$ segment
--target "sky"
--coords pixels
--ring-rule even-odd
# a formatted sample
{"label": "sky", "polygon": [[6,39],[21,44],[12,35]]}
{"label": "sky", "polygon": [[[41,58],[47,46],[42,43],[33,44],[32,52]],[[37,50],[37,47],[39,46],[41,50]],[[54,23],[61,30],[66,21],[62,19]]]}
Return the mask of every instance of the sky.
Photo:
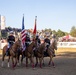
{"label": "sky", "polygon": [[56,31],[60,29],[61,30],[65,32],[70,32],[70,31],[72,27],[72,26],[76,26],[76,0],[0,0],[0,15],[5,16],[6,20],[5,23],[6,21],[6,27],[10,26],[11,27],[18,28],[22,28],[22,18],[24,13],[24,19],[25,29],[32,29],[30,28],[34,29],[35,17],[36,15],[37,17],[37,30],[41,30],[46,28],[49,29],[49,28],[53,30],[57,30]]}

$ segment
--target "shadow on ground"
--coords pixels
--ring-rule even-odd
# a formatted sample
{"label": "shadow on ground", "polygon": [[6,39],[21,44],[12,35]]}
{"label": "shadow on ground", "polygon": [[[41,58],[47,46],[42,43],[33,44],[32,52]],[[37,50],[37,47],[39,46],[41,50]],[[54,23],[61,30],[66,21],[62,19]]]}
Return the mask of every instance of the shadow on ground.
{"label": "shadow on ground", "polygon": [[76,52],[72,52],[66,51],[68,52],[61,52],[56,56],[69,56],[67,57],[71,56],[76,57]]}

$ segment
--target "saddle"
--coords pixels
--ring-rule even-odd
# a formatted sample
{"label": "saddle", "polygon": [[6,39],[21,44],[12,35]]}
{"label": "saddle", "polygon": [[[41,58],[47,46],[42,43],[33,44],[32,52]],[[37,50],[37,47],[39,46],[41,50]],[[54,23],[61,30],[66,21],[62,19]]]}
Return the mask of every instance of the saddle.
{"label": "saddle", "polygon": [[44,57],[48,57],[49,56],[48,53],[47,49],[48,51],[47,47],[46,50],[44,52]]}

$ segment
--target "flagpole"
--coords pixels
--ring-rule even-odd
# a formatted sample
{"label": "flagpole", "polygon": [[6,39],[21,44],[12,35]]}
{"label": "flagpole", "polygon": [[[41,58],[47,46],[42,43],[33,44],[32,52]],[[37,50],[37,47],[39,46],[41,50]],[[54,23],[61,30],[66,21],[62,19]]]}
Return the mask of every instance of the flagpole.
{"label": "flagpole", "polygon": [[[35,16],[36,24],[36,30],[37,28],[37,16]],[[37,32],[36,33],[37,35]]]}

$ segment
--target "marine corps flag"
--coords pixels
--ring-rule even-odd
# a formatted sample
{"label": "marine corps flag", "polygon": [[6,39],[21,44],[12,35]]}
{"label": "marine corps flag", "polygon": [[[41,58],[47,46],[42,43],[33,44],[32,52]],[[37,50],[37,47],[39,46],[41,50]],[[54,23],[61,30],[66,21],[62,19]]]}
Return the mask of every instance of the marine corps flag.
{"label": "marine corps flag", "polygon": [[33,34],[36,34],[36,25],[37,17],[35,17],[35,24],[33,32]]}
{"label": "marine corps flag", "polygon": [[37,29],[36,31],[37,28],[36,27],[37,15],[35,18],[35,24],[33,32],[33,38],[37,37],[36,36]]}

